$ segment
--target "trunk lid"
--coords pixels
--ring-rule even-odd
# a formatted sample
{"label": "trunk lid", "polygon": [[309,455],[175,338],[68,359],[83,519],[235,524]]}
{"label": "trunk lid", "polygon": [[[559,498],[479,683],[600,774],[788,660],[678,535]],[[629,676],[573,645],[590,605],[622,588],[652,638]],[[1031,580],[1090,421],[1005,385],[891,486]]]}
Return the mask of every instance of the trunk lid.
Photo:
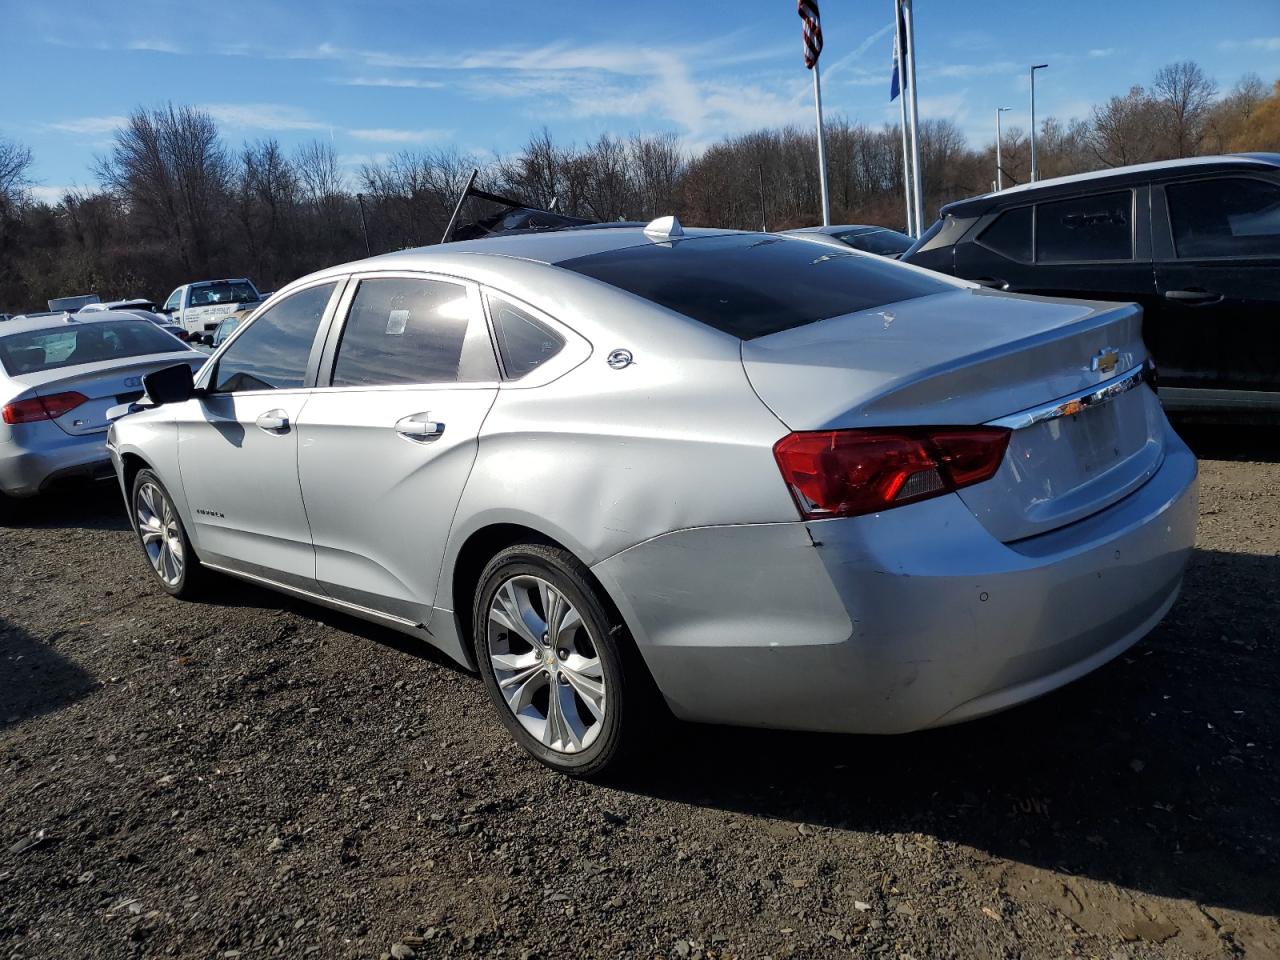
{"label": "trunk lid", "polygon": [[[1146,362],[1148,355],[1141,338],[1141,311],[1136,305],[1092,303],[963,289],[843,316],[742,343],[743,365],[756,393],[792,431],[991,423],[1105,386]],[[1018,419],[1004,462],[994,479],[959,491],[959,496],[993,535],[1006,542],[1032,536],[1088,516],[1136,489],[1157,469],[1163,457],[1164,419],[1151,388],[1141,384],[1051,419]]]}
{"label": "trunk lid", "polygon": [[53,369],[12,378],[16,385],[26,388],[32,395],[46,397],[72,391],[85,395],[87,401],[53,420],[66,434],[78,436],[106,431],[110,425],[105,412],[112,407],[138,399],[143,393],[142,378],[151,372],[185,362],[197,372],[207,357],[194,351],[184,350],[170,353],[154,354],[131,358],[126,362],[112,360]]}

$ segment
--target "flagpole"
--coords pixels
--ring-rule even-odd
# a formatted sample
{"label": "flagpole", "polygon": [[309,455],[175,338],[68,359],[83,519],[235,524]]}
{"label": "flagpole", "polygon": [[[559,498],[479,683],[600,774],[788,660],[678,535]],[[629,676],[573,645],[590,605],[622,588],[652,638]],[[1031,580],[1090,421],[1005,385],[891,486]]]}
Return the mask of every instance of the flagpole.
{"label": "flagpole", "polygon": [[812,69],[816,110],[817,130],[817,146],[820,180],[821,203],[822,209],[822,222],[824,226],[830,226],[830,210],[823,121],[819,67],[816,61]]}
{"label": "flagpole", "polygon": [[898,76],[898,97],[900,109],[900,128],[902,143],[903,161],[904,197],[907,233],[914,238],[918,233],[914,217],[911,166],[905,90],[905,67],[902,53],[903,48],[901,0],[894,0],[895,46],[895,70]]}
{"label": "flagpole", "polygon": [[903,6],[906,41],[906,67],[910,92],[909,114],[910,118],[912,156],[914,176],[913,205],[917,235],[923,232],[923,199],[922,172],[919,137],[919,128],[915,58],[914,18],[911,0],[901,0]]}

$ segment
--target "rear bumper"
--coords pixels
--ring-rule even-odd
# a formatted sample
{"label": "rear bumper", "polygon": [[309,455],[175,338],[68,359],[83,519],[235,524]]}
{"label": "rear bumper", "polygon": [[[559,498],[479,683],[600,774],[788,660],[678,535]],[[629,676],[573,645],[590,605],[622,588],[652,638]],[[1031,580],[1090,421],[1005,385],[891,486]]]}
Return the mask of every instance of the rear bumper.
{"label": "rear bumper", "polygon": [[111,459],[105,443],[106,433],[102,432],[80,436],[69,435],[52,423],[43,422],[12,427],[8,441],[0,443],[0,491],[12,497],[27,497],[36,495],[56,480],[72,477],[103,478],[111,475]]}
{"label": "rear bumper", "polygon": [[957,722],[1010,707],[1074,680],[1116,656],[1151,630],[1173,604],[1194,540],[1197,502],[1196,459],[1170,430],[1164,462],[1147,483],[1123,500],[1085,520],[1011,545],[993,538],[958,497],[948,496],[872,516],[829,521],[693,529],[654,538],[593,567],[625,617],[658,685],[676,715],[689,720],[822,731],[896,733]]}

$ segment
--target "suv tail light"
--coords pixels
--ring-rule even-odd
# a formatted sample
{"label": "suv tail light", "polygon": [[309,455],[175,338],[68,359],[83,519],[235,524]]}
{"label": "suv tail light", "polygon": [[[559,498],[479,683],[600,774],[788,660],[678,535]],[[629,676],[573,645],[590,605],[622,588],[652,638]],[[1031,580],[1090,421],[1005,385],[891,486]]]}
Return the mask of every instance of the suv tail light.
{"label": "suv tail light", "polygon": [[775,459],[804,519],[859,516],[934,497],[992,478],[1001,464],[1011,435],[1009,429],[990,427],[915,427],[905,428],[841,430],[793,433],[774,444]]}
{"label": "suv tail light", "polygon": [[13,402],[5,405],[0,412],[5,423],[9,425],[55,419],[67,413],[86,402],[88,398],[81,394],[73,391]]}

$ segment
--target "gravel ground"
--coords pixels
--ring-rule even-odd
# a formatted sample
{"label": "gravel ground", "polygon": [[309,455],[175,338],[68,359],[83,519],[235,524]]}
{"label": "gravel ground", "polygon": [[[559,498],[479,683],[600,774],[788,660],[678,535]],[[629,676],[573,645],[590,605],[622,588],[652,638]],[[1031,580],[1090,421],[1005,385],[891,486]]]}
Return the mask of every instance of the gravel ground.
{"label": "gravel ground", "polygon": [[512,746],[475,679],[401,636],[229,581],[220,603],[181,605],[152,588],[113,488],[45,498],[0,535],[0,958],[493,956],[518,958],[1049,957],[1280,957],[1280,670],[1280,446],[1259,432],[1203,431],[1190,437],[1203,459],[1200,541],[1181,599],[1162,626],[1125,656],[1063,691],[995,718],[926,734],[884,739],[681,728],[623,782],[605,787],[574,782],[540,768]]}

